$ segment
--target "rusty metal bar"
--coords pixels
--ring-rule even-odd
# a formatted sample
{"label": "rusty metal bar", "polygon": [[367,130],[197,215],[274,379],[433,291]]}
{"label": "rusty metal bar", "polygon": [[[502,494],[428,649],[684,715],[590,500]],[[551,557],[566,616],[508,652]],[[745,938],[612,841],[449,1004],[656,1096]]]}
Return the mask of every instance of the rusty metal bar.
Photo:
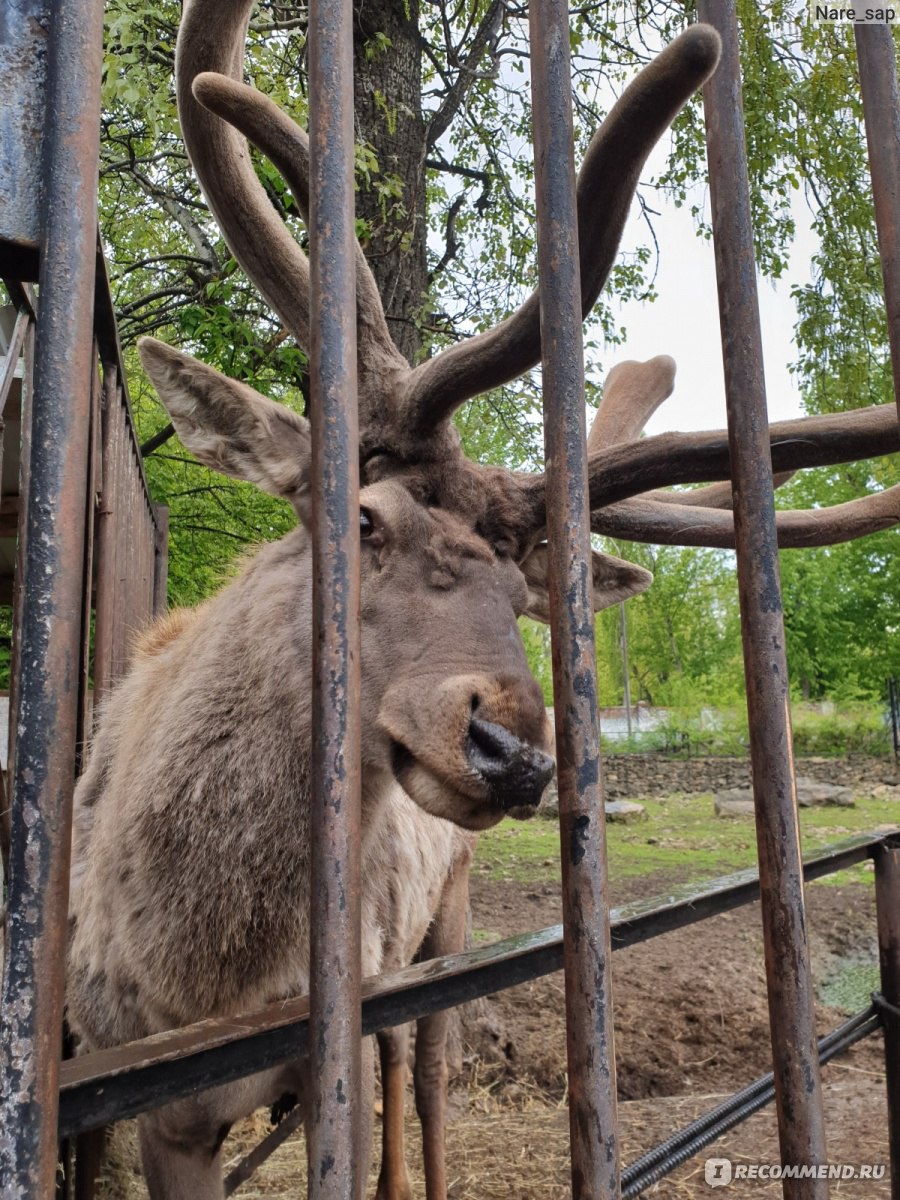
{"label": "rusty metal bar", "polygon": [[895,399],[900,413],[900,96],[898,92],[895,45],[891,27],[887,24],[854,24],[876,222],[881,260]]}
{"label": "rusty metal bar", "polygon": [[[22,394],[19,475],[19,509],[17,527],[17,541],[13,588],[12,649],[10,667],[9,717],[8,734],[7,796],[11,798],[15,779],[16,747],[15,728],[18,709],[19,683],[21,678],[22,632],[25,598],[24,591],[25,561],[27,542],[27,517],[31,447],[35,345],[35,322],[31,321],[25,343],[25,365]],[[2,838],[4,849],[8,852],[11,811],[4,813]]]}
{"label": "rusty metal bar", "polygon": [[[249,1064],[257,1071],[298,1056],[306,1045],[309,1006],[306,996],[269,1005],[236,1019],[210,1019],[119,1048],[86,1055],[63,1064],[60,1129],[66,1136],[157,1107],[190,1092],[241,1077]],[[363,1033],[371,1033],[561,970],[563,963],[563,928],[557,925],[434,962],[425,962],[363,984]],[[749,869],[699,885],[691,885],[611,911],[612,945],[617,951],[759,900],[758,873]],[[857,835],[809,855],[803,865],[806,880],[820,879],[870,858],[883,845],[900,840],[900,830],[891,835]]]}
{"label": "rusty metal bar", "polygon": [[11,837],[7,958],[0,1001],[4,1017],[0,1033],[0,1190],[4,1195],[51,1196],[57,1163],[57,1118],[70,834],[81,635],[82,581],[91,381],[99,128],[98,124],[103,8],[101,0],[58,0],[52,9],[47,70],[47,103],[42,165],[39,314],[35,374],[17,746]]}
{"label": "rusty metal bar", "polygon": [[[747,695],[769,1009],[781,1155],[784,1164],[817,1164],[827,1162],[821,1088],[814,1023],[814,1002],[804,904],[797,801],[793,765],[788,685],[764,377],[744,133],[737,19],[733,0],[699,0],[699,17],[717,27],[724,48],[718,70],[704,87],[713,233],[718,284],[735,517],[738,581]],[[828,1181],[790,1179],[783,1183],[786,1198],[827,1197]]]}
{"label": "rusty metal bar", "polygon": [[881,1013],[883,1021],[889,1134],[892,1200],[900,1200],[900,847],[884,845],[875,850],[875,882],[881,985]]}
{"label": "rusty metal bar", "polygon": [[299,1104],[280,1120],[274,1129],[240,1159],[224,1179],[224,1194],[226,1198],[230,1196],[245,1182],[250,1179],[257,1169],[270,1157],[273,1152],[287,1141],[303,1124],[305,1109],[303,1105]]}
{"label": "rusty metal bar", "polygon": [[169,510],[166,505],[154,505],[155,523],[155,534],[153,580],[153,615],[159,615],[167,610],[168,552]]}
{"label": "rusty metal bar", "polygon": [[549,580],[562,872],[567,1044],[572,1185],[574,1200],[599,1200],[619,1196],[619,1165],[610,967],[611,961],[604,809],[600,762],[587,468],[581,304],[569,47],[568,5],[558,0],[529,5],[542,346]]}
{"label": "rusty metal bar", "polygon": [[15,376],[16,368],[25,342],[25,338],[32,318],[25,308],[19,309],[11,337],[2,373],[0,373],[0,415],[2,413]]}
{"label": "rusty metal bar", "polygon": [[92,358],[90,389],[89,427],[86,451],[87,461],[87,477],[84,497],[85,511],[84,556],[82,571],[81,642],[78,687],[78,710],[77,715],[75,769],[76,776],[82,773],[91,732],[90,693],[91,621],[95,544],[94,546],[96,491],[98,464],[95,451],[102,393],[102,384],[99,372],[99,363],[95,342]]}
{"label": "rusty metal bar", "polygon": [[360,915],[359,535],[353,132],[352,6],[349,0],[317,0],[309,9],[311,323],[311,399],[313,530],[313,684],[311,852],[310,1117],[308,1129],[309,1195],[314,1200],[355,1200],[364,1192],[368,1153],[361,1140],[368,1122],[361,1112]]}
{"label": "rusty metal bar", "polygon": [[101,490],[96,522],[96,567],[94,675],[94,692],[95,710],[111,686],[113,677],[113,632],[116,616],[116,508],[118,493],[117,457],[115,453],[115,417],[118,405],[118,372],[116,367],[107,363],[104,367],[101,401]]}
{"label": "rusty metal bar", "polygon": [[[773,1073],[768,1073],[734,1094],[726,1101],[689,1124],[643,1155],[623,1171],[623,1200],[639,1195],[704,1148],[771,1102],[775,1093]],[[819,1062],[822,1066],[880,1028],[880,1021],[874,1005],[870,1005],[818,1040]]]}

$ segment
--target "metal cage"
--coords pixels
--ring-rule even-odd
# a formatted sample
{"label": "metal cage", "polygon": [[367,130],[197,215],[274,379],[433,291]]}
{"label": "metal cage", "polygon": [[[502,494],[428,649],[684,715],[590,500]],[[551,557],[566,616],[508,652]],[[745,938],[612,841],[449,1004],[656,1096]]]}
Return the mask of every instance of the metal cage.
{"label": "metal cage", "polygon": [[[165,515],[150,500],[134,433],[106,278],[97,249],[96,189],[102,5],[99,0],[24,0],[5,5],[0,190],[0,266],[15,310],[5,328],[0,387],[6,430],[0,539],[5,586],[17,612],[8,929],[0,1033],[0,1194],[45,1197],[55,1188],[59,1141],[309,1051],[317,1088],[310,1127],[310,1196],[350,1198],[356,1185],[354,1109],[338,1097],[358,1091],[360,1035],[559,969],[566,975],[573,1196],[596,1199],[636,1195],[673,1165],[775,1096],[784,1162],[826,1162],[819,1064],[862,1035],[883,1027],[887,1059],[893,1195],[900,1198],[900,848],[895,836],[860,837],[804,861],[800,859],[771,473],[733,0],[699,0],[699,15],[721,33],[725,55],[704,96],[727,392],[759,867],[653,907],[609,911],[591,609],[583,567],[590,552],[567,5],[549,0],[530,9],[537,173],[554,671],[564,899],[564,925],[364,984],[359,977],[358,870],[359,718],[352,701],[358,689],[355,384],[352,139],[352,36],[350,0],[321,0],[310,9],[314,440],[316,692],[315,859],[329,866],[313,882],[313,994],[231,1020],[210,1020],[114,1050],[60,1063],[71,800],[80,747],[86,735],[90,613],[96,611],[95,695],[124,668],[128,630],[165,603]],[[622,1172],[618,1150],[610,966],[612,951],[760,897],[773,1045],[772,1073]],[[816,1042],[802,882],[871,857],[875,858],[883,988],[878,1005]],[[897,393],[900,399],[900,116],[891,30],[870,24],[857,33]],[[227,1182],[230,1191],[290,1129],[288,1121]],[[827,1196],[827,1181],[798,1179],[785,1193],[799,1198]],[[87,1166],[79,1194],[91,1193]]]}

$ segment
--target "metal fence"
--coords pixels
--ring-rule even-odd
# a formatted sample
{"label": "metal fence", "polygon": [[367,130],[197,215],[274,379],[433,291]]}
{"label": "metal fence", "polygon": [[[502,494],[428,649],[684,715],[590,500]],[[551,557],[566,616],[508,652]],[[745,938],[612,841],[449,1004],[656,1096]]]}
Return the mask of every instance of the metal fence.
{"label": "metal fence", "polygon": [[[727,0],[700,0],[700,15],[722,34],[725,57],[705,92],[715,247],[720,293],[760,871],[718,883],[648,912],[609,913],[590,600],[583,583],[589,543],[579,290],[566,5],[554,0],[530,8],[537,172],[551,577],[560,805],[563,853],[564,926],[361,987],[359,976],[358,869],[359,718],[351,701],[356,687],[357,472],[353,336],[344,315],[354,310],[352,182],[351,7],[347,0],[321,0],[310,12],[313,382],[314,427],[316,695],[316,859],[329,867],[314,880],[312,995],[232,1020],[211,1021],[60,1065],[68,853],[74,763],[84,727],[91,582],[96,576],[96,689],[104,690],[126,660],[128,624],[157,609],[164,586],[164,522],[149,500],[131,425],[107,293],[97,278],[95,191],[101,7],[97,0],[62,0],[34,10],[30,34],[47,52],[45,78],[20,80],[34,105],[53,115],[43,128],[39,211],[18,231],[0,228],[17,317],[10,343],[34,357],[34,391],[25,421],[17,594],[16,729],[7,949],[0,1048],[0,1189],[8,1196],[48,1196],[54,1187],[58,1140],[307,1052],[312,1060],[310,1195],[351,1197],[355,1184],[358,1106],[341,1100],[358,1093],[360,1035],[562,967],[566,974],[573,1196],[597,1198],[636,1194],[675,1162],[775,1095],[784,1162],[826,1162],[819,1062],[880,1024],[886,1039],[894,1196],[900,1196],[900,850],[889,837],[862,838],[802,864],[799,849],[771,471],[751,235],[734,8]],[[618,1151],[610,972],[612,950],[758,897],[761,901],[773,1047],[773,1073],[621,1175]],[[874,855],[883,986],[878,1006],[816,1042],[802,880]],[[897,172],[898,110],[890,30],[868,25],[857,33],[896,371],[900,373],[895,251],[900,188],[879,178],[880,167]],[[793,1180],[785,1193],[798,1198],[826,1196],[827,1180]],[[20,283],[39,262],[40,304],[35,338],[33,295]],[[22,170],[32,128],[4,166]],[[16,374],[9,352],[1,382]]]}

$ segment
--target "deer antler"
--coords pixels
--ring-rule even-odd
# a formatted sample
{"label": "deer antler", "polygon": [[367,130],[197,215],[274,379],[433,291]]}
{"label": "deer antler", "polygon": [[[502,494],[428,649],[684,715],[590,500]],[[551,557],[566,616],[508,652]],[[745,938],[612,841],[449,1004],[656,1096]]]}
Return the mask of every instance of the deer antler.
{"label": "deer antler", "polygon": [[[731,479],[727,430],[694,433],[668,433],[617,445],[588,459],[591,513],[665,486]],[[776,473],[809,467],[833,465],[900,451],[900,430],[894,405],[880,405],[846,412],[788,420],[772,424],[769,430],[773,469]],[[541,528],[545,523],[544,474],[535,474],[525,481],[532,527]],[[675,497],[690,493],[666,493],[666,503],[678,511],[683,525],[691,519],[680,512],[693,506],[672,502]]]}
{"label": "deer antler", "polygon": [[[599,296],[615,256],[634,191],[648,153],[688,99],[712,73],[719,59],[720,41],[712,27],[694,25],[676,39],[632,81],[595,134],[578,175],[578,221],[583,316],[588,314]],[[516,312],[495,327],[446,350],[415,368],[406,388],[407,405],[422,429],[436,425],[471,397],[517,377],[541,360],[539,297],[535,291]]]}
{"label": "deer antler", "polygon": [[610,371],[604,383],[601,402],[589,431],[587,443],[588,456],[605,450],[614,445],[631,442],[639,438],[648,420],[673,391],[676,371],[676,361],[668,355],[660,355],[643,362],[628,360],[616,364]]}
{"label": "deer antler", "polygon": [[[734,515],[726,509],[672,504],[641,496],[597,511],[591,515],[591,532],[619,539],[641,542],[735,549]],[[888,528],[900,522],[900,484],[863,498],[821,509],[780,511],[776,513],[776,528],[779,548],[795,548],[827,545],[847,541]]]}
{"label": "deer antler", "polygon": [[[627,540],[734,548],[734,530],[730,482],[718,482],[689,492],[645,491],[629,485],[630,498],[599,507],[599,470],[620,474],[622,468],[610,465],[617,447],[641,461],[641,470],[669,458],[666,482],[689,482],[683,472],[686,465],[696,480],[701,457],[708,455],[702,477],[707,479],[723,470],[723,448],[727,454],[726,431],[697,435],[671,434],[638,441],[644,424],[674,389],[675,363],[670,357],[660,356],[642,363],[630,361],[616,365],[609,374],[587,443],[592,467],[592,532]],[[824,417],[804,418],[771,426],[773,459],[788,459],[790,468],[773,476],[776,487],[791,477],[796,468],[886,453],[891,447],[875,437],[878,428],[896,445],[900,442],[893,405]],[[874,495],[824,509],[783,511],[775,514],[779,545],[789,547],[820,545],[849,540],[900,522],[900,485]],[[836,438],[847,439],[842,447],[836,446]]]}
{"label": "deer antler", "polygon": [[[209,72],[196,75],[192,89],[195,99],[207,109],[235,128],[264,151],[286,180],[306,221],[309,213],[309,141],[307,133],[266,96],[249,86],[219,74]],[[376,283],[361,248],[357,242],[356,249],[357,334],[358,343],[359,421],[361,429],[370,432],[393,413],[385,412],[384,392],[395,394],[400,380],[410,369],[390,337]]]}
{"label": "deer antler", "polygon": [[308,348],[310,278],[308,260],[273,209],[253,169],[245,143],[236,132],[197,103],[192,93],[193,78],[201,71],[214,71],[235,79],[241,78],[244,45],[252,2],[241,0],[192,0],[185,8],[176,46],[176,93],[183,138],[207,201],[225,239],[236,258],[303,348]]}
{"label": "deer antler", "polygon": [[[212,4],[212,0],[192,0],[179,35],[177,66],[179,111],[186,144],[213,211],[232,252],[304,347],[308,342],[309,272],[307,260],[277,218],[250,164],[239,129],[280,167],[302,208],[308,207],[308,142],[302,130],[261,94],[238,83],[250,2],[241,0]],[[366,395],[369,414],[361,413],[361,431],[367,419],[384,421],[390,410],[392,451],[405,455],[411,448],[420,453],[422,440],[438,428],[464,400],[518,376],[541,359],[539,309],[536,292],[509,319],[410,370],[391,342],[375,285],[361,253],[358,258],[358,313],[364,344],[360,344],[361,396]],[[714,69],[719,53],[719,36],[707,26],[692,26],[639,74],[612,110],[592,142],[578,179],[583,309],[587,314],[598,296],[610,268],[642,165],[653,145],[687,99]]]}
{"label": "deer antler", "polygon": [[[587,447],[589,455],[602,451],[613,445],[633,441],[639,438],[648,420],[673,391],[676,371],[675,361],[670,356],[661,355],[645,361],[627,360],[617,364],[611,369],[604,383],[602,398],[589,433]],[[728,509],[733,503],[730,481],[721,481],[687,492],[653,492],[642,495],[641,500],[658,500],[668,504]],[[795,472],[785,471],[775,475],[772,480],[776,488],[789,480]]]}

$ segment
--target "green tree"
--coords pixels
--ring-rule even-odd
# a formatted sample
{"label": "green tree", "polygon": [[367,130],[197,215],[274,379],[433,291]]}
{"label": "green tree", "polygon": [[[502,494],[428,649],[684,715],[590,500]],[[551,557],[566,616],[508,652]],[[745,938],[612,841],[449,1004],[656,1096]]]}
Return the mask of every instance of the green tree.
{"label": "green tree", "polygon": [[[536,282],[526,7],[498,0],[371,1],[356,6],[355,73],[359,233],[383,294],[392,333],[410,360],[503,318]],[[801,0],[780,0],[765,6],[739,0],[742,64],[757,258],[769,277],[783,275],[794,230],[793,203],[802,194],[819,240],[813,284],[794,289],[798,313],[796,369],[807,407],[817,413],[890,398],[884,318],[852,36],[848,27],[810,24]],[[140,333],[154,332],[290,403],[303,405],[305,361],[233,261],[206,209],[180,142],[172,95],[174,44],[180,10],[174,0],[115,0],[108,6],[101,185],[102,231],[110,258],[122,337],[127,349]],[[850,678],[836,666],[841,646],[853,645],[859,689],[873,693],[881,667],[896,660],[886,618],[895,589],[896,534],[884,534],[834,551],[786,553],[783,566],[792,669],[802,688],[818,695]],[[653,560],[655,587],[628,607],[635,686],[661,703],[727,686],[737,646],[732,562],[724,555],[630,547],[625,556]],[[280,533],[289,519],[276,503],[201,471],[171,441],[147,460],[151,485],[172,508],[172,592],[174,600],[195,600],[213,585],[242,544]],[[571,7],[571,42],[577,142],[580,151],[624,80],[692,15],[680,0],[611,6],[604,1]],[[638,190],[646,222],[646,243],[618,261],[604,295],[652,297],[656,255],[652,215],[663,198],[693,205],[700,237],[709,235],[694,185],[706,175],[702,110],[695,100],[676,122],[666,167]],[[467,405],[457,420],[471,455],[517,467],[539,467],[542,457],[537,380],[533,376]],[[302,122],[306,114],[306,6],[261,2],[250,26],[246,76]],[[897,463],[812,474],[789,485],[789,501],[819,504],[852,497],[871,484],[897,482]],[[621,332],[603,299],[586,330],[589,394]],[[279,216],[303,239],[295,204],[271,164],[257,159],[258,174]],[[599,623],[605,669],[604,696],[618,696],[615,612]],[[158,432],[165,420],[145,386],[136,383],[135,407],[144,438]]]}

